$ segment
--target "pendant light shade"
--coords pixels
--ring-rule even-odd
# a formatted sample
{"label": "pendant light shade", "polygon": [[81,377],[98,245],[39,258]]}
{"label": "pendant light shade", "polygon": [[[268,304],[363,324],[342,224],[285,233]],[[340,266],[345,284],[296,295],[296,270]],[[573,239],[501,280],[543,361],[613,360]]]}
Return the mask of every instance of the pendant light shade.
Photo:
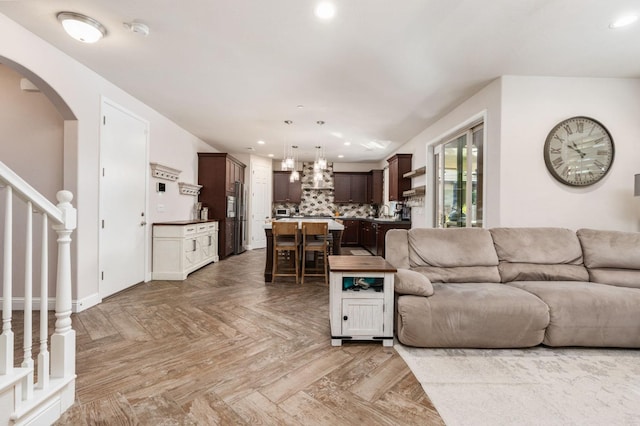
{"label": "pendant light shade", "polygon": [[61,23],[66,32],[73,38],[84,43],[95,43],[105,36],[107,32],[105,27],[101,23],[94,19],[84,15],[73,12],[61,12],[57,14],[57,18]]}

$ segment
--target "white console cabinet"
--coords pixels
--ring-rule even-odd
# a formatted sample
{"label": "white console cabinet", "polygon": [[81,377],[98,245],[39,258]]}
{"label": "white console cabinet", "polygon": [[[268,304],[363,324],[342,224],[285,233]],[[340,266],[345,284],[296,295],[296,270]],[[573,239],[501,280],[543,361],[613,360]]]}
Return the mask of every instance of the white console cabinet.
{"label": "white console cabinet", "polygon": [[219,260],[218,251],[218,221],[179,221],[173,222],[157,223],[153,225],[153,255],[152,278],[156,280],[185,280],[188,274],[212,262]]}

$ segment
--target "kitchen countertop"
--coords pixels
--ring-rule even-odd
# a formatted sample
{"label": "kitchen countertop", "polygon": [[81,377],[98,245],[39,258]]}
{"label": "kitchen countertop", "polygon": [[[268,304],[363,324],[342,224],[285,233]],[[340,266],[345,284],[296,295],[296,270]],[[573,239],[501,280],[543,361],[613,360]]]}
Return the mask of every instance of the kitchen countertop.
{"label": "kitchen countertop", "polygon": [[194,220],[169,221],[171,222],[157,222],[152,224],[155,225],[161,225],[166,226],[168,225],[173,226],[177,226],[190,225],[204,223],[214,222],[218,221],[213,219],[205,220],[198,220],[192,219]]}
{"label": "kitchen countertop", "polygon": [[[307,217],[293,217],[289,218],[280,218],[276,220],[279,222],[298,222],[298,226],[300,227],[303,221],[314,222],[328,222],[328,229],[331,231],[339,231],[344,230],[344,225],[339,223],[332,219],[326,217],[322,218],[316,217],[317,218]],[[272,222],[264,223],[264,229],[272,229]]]}

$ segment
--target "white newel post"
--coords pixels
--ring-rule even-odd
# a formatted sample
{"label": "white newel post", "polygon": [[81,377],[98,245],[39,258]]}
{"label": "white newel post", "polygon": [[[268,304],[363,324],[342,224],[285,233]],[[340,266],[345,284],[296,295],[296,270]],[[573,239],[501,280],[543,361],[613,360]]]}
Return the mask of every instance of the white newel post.
{"label": "white newel post", "polygon": [[75,332],[72,328],[71,314],[72,310],[71,256],[70,248],[71,234],[76,227],[77,219],[76,209],[70,203],[73,198],[72,192],[67,191],[59,191],[56,196],[59,203],[57,207],[61,210],[64,224],[52,226],[58,235],[58,252],[56,298],[56,315],[55,331],[51,338],[51,378],[67,378],[75,376]]}

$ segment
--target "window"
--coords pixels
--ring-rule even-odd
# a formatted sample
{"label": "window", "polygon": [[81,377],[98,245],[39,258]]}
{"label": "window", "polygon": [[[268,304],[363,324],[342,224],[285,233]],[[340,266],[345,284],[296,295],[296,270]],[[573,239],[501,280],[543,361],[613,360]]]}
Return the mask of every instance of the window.
{"label": "window", "polygon": [[435,176],[436,199],[435,204],[435,227],[483,227],[483,133],[484,125],[480,123],[466,129],[445,140],[434,148],[434,168],[437,172]]}

